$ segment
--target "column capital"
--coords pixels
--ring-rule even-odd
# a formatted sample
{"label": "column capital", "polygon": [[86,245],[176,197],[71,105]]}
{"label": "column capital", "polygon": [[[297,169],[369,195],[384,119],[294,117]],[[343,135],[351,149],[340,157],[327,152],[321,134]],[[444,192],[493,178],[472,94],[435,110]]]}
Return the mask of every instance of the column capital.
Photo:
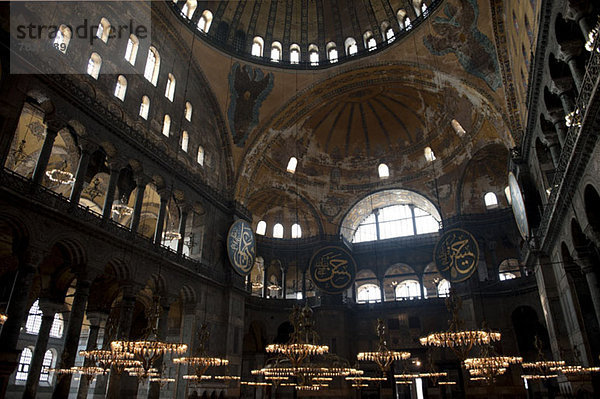
{"label": "column capital", "polygon": [[572,79],[571,77],[564,77],[562,78],[552,79],[551,90],[551,92],[560,96],[564,96],[567,92],[573,88],[573,84]]}
{"label": "column capital", "polygon": [[86,138],[80,137],[79,140],[80,145],[79,146],[83,154],[84,153],[90,154],[93,152],[98,149],[98,145],[90,140]]}
{"label": "column capital", "polygon": [[145,187],[146,185],[152,181],[152,179],[141,173],[139,174],[134,175],[134,180],[138,189],[141,187]]}
{"label": "column capital", "polygon": [[98,311],[89,311],[91,312],[86,312],[86,316],[91,326],[100,326],[101,324],[105,324],[108,318],[108,314],[104,312]]}
{"label": "column capital", "polygon": [[62,121],[55,119],[48,119],[44,121],[46,125],[46,137],[51,136],[56,136],[60,130],[61,130],[67,126]]}
{"label": "column capital", "polygon": [[559,47],[559,51],[558,58],[563,61],[567,63],[573,58],[580,55],[583,47],[580,42],[576,41],[568,41],[560,44]]}

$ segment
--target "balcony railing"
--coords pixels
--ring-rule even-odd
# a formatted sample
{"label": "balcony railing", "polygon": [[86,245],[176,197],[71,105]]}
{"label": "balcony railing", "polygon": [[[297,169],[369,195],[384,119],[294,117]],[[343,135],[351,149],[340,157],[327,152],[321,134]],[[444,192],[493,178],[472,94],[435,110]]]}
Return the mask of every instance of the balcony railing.
{"label": "balcony railing", "polygon": [[37,203],[44,207],[50,208],[80,223],[98,228],[138,248],[152,253],[166,260],[177,264],[187,269],[200,274],[209,278],[219,278],[218,282],[223,281],[224,273],[220,270],[212,268],[198,260],[179,254],[170,248],[162,245],[153,243],[152,239],[132,231],[128,228],[110,219],[103,219],[100,214],[82,205],[73,203],[63,196],[41,185],[35,186],[29,179],[18,174],[11,170],[4,168],[0,173],[0,186],[26,197],[33,203]]}
{"label": "balcony railing", "polygon": [[580,92],[576,102],[575,110],[579,112],[580,118],[580,123],[575,123],[569,127],[552,183],[550,195],[546,204],[540,224],[536,232],[534,246],[538,249],[545,250],[549,243],[548,236],[553,223],[558,223],[562,213],[569,202],[578,179],[571,178],[583,164],[581,163],[582,157],[591,156],[590,151],[585,149],[589,144],[589,139],[596,141],[597,132],[593,131],[594,120],[600,108],[600,97],[597,93],[600,75],[600,40],[597,39],[587,65],[585,74]]}

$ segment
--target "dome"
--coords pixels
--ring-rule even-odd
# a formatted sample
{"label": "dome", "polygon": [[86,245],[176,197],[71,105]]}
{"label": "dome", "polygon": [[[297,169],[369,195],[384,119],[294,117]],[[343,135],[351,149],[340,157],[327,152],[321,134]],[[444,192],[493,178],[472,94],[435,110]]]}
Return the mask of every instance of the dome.
{"label": "dome", "polygon": [[289,0],[268,2],[226,1],[207,1],[199,3],[195,0],[172,2],[172,9],[202,40],[223,51],[249,61],[286,68],[306,69],[325,68],[382,51],[397,43],[428,17],[441,2],[440,0],[401,0],[377,3],[366,0],[356,0],[350,8],[338,0],[302,1]]}

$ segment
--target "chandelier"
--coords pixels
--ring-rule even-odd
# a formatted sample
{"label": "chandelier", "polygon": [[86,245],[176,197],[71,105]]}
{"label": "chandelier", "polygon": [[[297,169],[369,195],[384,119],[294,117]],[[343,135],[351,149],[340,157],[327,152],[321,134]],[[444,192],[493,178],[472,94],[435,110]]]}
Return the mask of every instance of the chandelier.
{"label": "chandelier", "polygon": [[113,205],[112,210],[117,216],[122,217],[128,216],[132,214],[134,209],[127,205],[127,200],[125,196],[124,195],[122,199],[117,199]]}
{"label": "chandelier", "polygon": [[282,344],[270,344],[265,349],[267,353],[273,353],[282,355],[288,359],[293,367],[298,367],[308,356],[322,355],[328,352],[329,346],[317,344],[318,336],[313,328],[312,313],[312,309],[307,305],[302,308],[295,306],[290,316],[290,321],[293,328],[293,332],[288,343]]}
{"label": "chandelier", "polygon": [[550,372],[559,371],[566,375],[571,374],[575,375],[586,374],[594,372],[600,372],[600,367],[587,367],[576,365],[566,365],[564,366],[550,367]]}
{"label": "chandelier", "polygon": [[210,335],[207,324],[203,323],[198,333],[198,338],[199,344],[196,356],[190,357],[181,357],[173,359],[174,364],[184,364],[194,368],[194,374],[184,375],[183,378],[193,380],[200,381],[204,379],[210,379],[210,376],[205,376],[204,374],[208,369],[210,367],[215,367],[229,364],[229,360],[216,357],[211,357],[207,355],[208,342]]}
{"label": "chandelier", "polygon": [[181,239],[181,234],[178,232],[174,230],[170,230],[166,232],[165,231],[164,238],[167,241],[172,241]]}
{"label": "chandelier", "polygon": [[104,374],[108,373],[112,366],[115,373],[119,374],[127,367],[132,367],[141,366],[141,362],[137,360],[134,360],[135,355],[133,353],[123,352],[114,352],[110,350],[96,349],[92,350],[83,350],[78,353],[84,358],[89,359],[95,363],[95,366],[104,370]]}
{"label": "chandelier", "polygon": [[66,159],[60,169],[59,167],[57,170],[56,168],[45,172],[46,176],[52,181],[60,184],[67,185],[73,184],[75,181],[74,175],[70,172],[66,170],[67,164]]}
{"label": "chandelier", "polygon": [[91,201],[94,201],[96,197],[100,196],[103,192],[100,187],[101,182],[99,178],[95,176],[94,180],[82,191],[84,192],[89,196]]}
{"label": "chandelier", "polygon": [[[139,361],[140,365],[136,367],[134,371],[139,378],[157,377],[160,375],[151,375],[150,370],[156,370],[153,366],[155,361],[165,354],[174,354],[181,355],[187,351],[188,345],[181,343],[170,343],[159,340],[158,335],[158,326],[160,315],[160,306],[159,297],[155,295],[152,307],[147,314],[149,323],[149,327],[144,335],[143,339],[135,341],[121,340],[111,342],[111,350],[116,353],[127,353],[133,355],[133,359]],[[131,370],[127,370],[131,374]]]}
{"label": "chandelier", "polygon": [[470,377],[485,377],[485,381],[489,384],[495,381],[495,378],[506,373],[508,367],[513,364],[520,364],[524,360],[520,357],[512,356],[498,356],[491,344],[483,347],[481,357],[468,358],[463,361],[463,366],[468,370]]}
{"label": "chandelier", "polygon": [[593,29],[589,32],[587,41],[586,42],[585,46],[586,50],[590,52],[594,50],[595,44],[600,32],[600,16],[597,23]]}
{"label": "chandelier", "polygon": [[389,369],[394,360],[404,360],[410,358],[410,353],[402,351],[393,351],[388,349],[385,337],[385,325],[382,319],[377,319],[377,325],[376,329],[379,342],[377,351],[371,352],[362,352],[358,353],[357,358],[360,361],[367,361],[374,362],[377,364],[384,375]]}
{"label": "chandelier", "polygon": [[534,341],[535,346],[538,351],[538,360],[533,362],[527,362],[522,364],[523,369],[528,370],[530,374],[525,374],[521,375],[521,378],[531,380],[544,380],[554,378],[558,376],[555,370],[564,366],[565,362],[561,360],[556,361],[546,360],[543,354],[541,339],[536,334]]}
{"label": "chandelier", "polygon": [[427,346],[446,347],[451,349],[457,355],[460,360],[464,360],[474,345],[486,345],[501,339],[501,334],[498,332],[492,332],[486,329],[476,330],[464,330],[464,321],[460,319],[459,312],[462,306],[462,299],[457,295],[455,290],[451,287],[448,298],[446,298],[446,306],[452,315],[452,320],[449,321],[449,329],[444,332],[436,332],[420,338],[421,345]]}
{"label": "chandelier", "polygon": [[87,382],[90,383],[98,375],[102,374],[106,374],[105,370],[99,367],[93,366],[75,366],[70,368],[64,369],[51,369],[53,368],[48,369],[49,372],[53,372],[59,374],[68,374],[73,375],[77,374],[82,375],[87,377]]}
{"label": "chandelier", "polygon": [[575,110],[569,113],[565,116],[565,123],[567,127],[573,127],[571,126],[579,127],[583,124],[582,123],[581,115],[578,107]]}
{"label": "chandelier", "polygon": [[8,318],[8,316],[4,314],[0,313],[0,326],[4,324]]}

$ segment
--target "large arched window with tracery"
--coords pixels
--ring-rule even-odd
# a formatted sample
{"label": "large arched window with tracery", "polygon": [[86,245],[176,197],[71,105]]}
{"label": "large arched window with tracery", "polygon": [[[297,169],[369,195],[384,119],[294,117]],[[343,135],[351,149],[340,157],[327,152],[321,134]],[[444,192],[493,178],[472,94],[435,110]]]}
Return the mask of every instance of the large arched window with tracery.
{"label": "large arched window with tracery", "polygon": [[415,280],[405,280],[396,285],[395,294],[396,299],[413,299],[421,297],[420,286],[419,281]]}
{"label": "large arched window with tracery", "polygon": [[[415,192],[399,189],[391,189],[378,192],[365,197],[354,206],[346,215],[342,223],[341,233],[347,240],[355,243],[438,232],[441,218],[437,208],[425,197]],[[374,209],[373,205],[377,203],[378,207]]]}
{"label": "large arched window with tracery", "polygon": [[32,358],[32,350],[27,347],[22,350],[21,355],[19,359],[19,363],[17,367],[16,380],[19,381],[26,381],[30,366]]}
{"label": "large arched window with tracery", "polygon": [[[39,306],[39,300],[36,300],[31,307],[26,321],[25,330],[28,334],[32,334],[34,335],[38,334],[41,326],[42,320],[42,312]],[[61,338],[63,334],[64,324],[62,315],[60,313],[56,313],[54,317],[53,323],[50,332],[50,336],[54,338]]]}

